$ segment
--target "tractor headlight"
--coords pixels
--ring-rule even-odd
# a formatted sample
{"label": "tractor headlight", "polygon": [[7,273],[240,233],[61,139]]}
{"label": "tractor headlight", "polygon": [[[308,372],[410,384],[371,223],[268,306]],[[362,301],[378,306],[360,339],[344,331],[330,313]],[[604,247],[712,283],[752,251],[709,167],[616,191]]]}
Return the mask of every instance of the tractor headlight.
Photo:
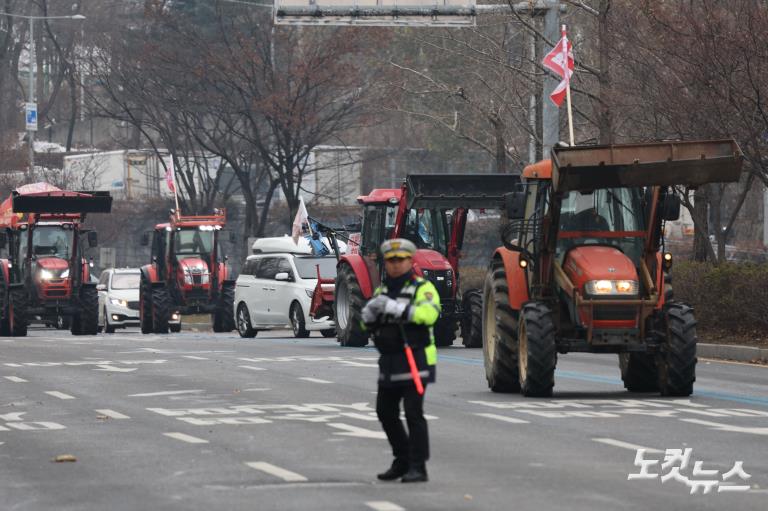
{"label": "tractor headlight", "polygon": [[126,307],[128,305],[126,300],[111,298],[110,301],[111,304],[114,305]]}
{"label": "tractor headlight", "polygon": [[69,269],[66,269],[61,273],[60,278],[68,278],[70,273]]}
{"label": "tractor headlight", "polygon": [[52,271],[44,269],[41,269],[39,275],[42,280],[49,280],[54,278],[54,275]]}
{"label": "tractor headlight", "polygon": [[604,296],[609,295],[621,295],[625,296],[636,295],[639,287],[637,281],[631,280],[595,280],[589,281],[585,284],[585,290],[587,294],[592,295]]}

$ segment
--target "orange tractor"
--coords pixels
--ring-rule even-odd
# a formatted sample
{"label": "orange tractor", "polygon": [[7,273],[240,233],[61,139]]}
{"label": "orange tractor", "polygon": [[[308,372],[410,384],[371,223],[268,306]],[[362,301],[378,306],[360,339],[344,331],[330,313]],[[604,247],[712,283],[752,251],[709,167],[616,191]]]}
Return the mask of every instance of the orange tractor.
{"label": "orange tractor", "polygon": [[[379,257],[379,247],[384,240],[401,237],[409,239],[415,243],[417,251],[413,259],[415,273],[431,281],[440,293],[441,314],[434,328],[436,346],[451,346],[456,336],[457,326],[461,325],[465,347],[480,347],[481,338],[480,319],[481,306],[479,290],[467,290],[460,295],[459,261],[469,209],[500,209],[504,207],[504,192],[520,182],[519,176],[507,174],[423,174],[408,176],[400,189],[374,189],[369,195],[358,197],[358,202],[364,207],[362,229],[359,245],[350,243],[351,253],[340,256],[337,271],[333,309],[338,339],[342,346],[365,346],[368,342],[368,334],[362,331],[360,315],[366,300],[370,299],[382,276],[383,264]],[[326,289],[323,296],[330,302],[330,290]]]}
{"label": "orange tractor", "polygon": [[3,335],[26,336],[29,321],[36,319],[48,324],[58,324],[62,327],[70,326],[73,335],[96,335],[98,330],[98,295],[95,282],[91,282],[90,267],[84,256],[85,240],[91,248],[97,246],[97,233],[82,227],[87,213],[110,213],[112,199],[108,192],[81,192],[63,191],[46,183],[36,183],[19,187],[0,207],[0,245],[7,248],[8,258],[0,260],[0,299],[2,314],[0,329]]}
{"label": "orange tractor", "polygon": [[526,396],[549,396],[553,391],[557,353],[582,352],[618,354],[622,379],[627,390],[674,396],[690,396],[695,379],[696,351],[696,322],[691,307],[673,300],[669,274],[673,255],[664,251],[663,222],[678,219],[681,204],[671,188],[676,185],[694,187],[713,182],[738,181],[743,157],[735,141],[726,141],[678,142],[581,147],[554,147],[551,158],[524,168],[522,185],[507,195],[508,224],[502,236],[504,247],[497,249],[490,264],[483,291],[483,337],[486,380],[494,392],[521,392]]}
{"label": "orange tractor", "polygon": [[[234,329],[233,303],[234,299],[234,280],[230,279],[226,263],[227,257],[222,253],[220,236],[226,223],[225,210],[215,210],[214,215],[196,216],[186,216],[172,210],[169,222],[156,225],[152,233],[151,251],[152,263],[141,267],[140,300],[140,323],[142,333],[158,333],[179,332],[181,328],[181,316],[185,314],[210,313],[214,332],[228,332]],[[149,233],[142,237],[142,245],[149,245]]]}

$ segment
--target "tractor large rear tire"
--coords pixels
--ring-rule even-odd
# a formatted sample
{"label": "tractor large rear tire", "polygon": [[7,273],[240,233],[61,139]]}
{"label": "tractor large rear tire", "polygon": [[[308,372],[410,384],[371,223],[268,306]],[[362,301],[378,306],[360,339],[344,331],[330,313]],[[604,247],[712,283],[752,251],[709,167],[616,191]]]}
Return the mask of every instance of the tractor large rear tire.
{"label": "tractor large rear tire", "polygon": [[623,382],[626,389],[631,392],[655,392],[659,391],[658,380],[658,372],[656,358],[652,355],[644,353],[623,353],[619,355],[619,363]]}
{"label": "tractor large rear tire", "polygon": [[152,287],[152,305],[151,309],[152,313],[152,319],[154,332],[160,334],[167,334],[169,331],[169,321],[170,299],[167,289],[163,286]]}
{"label": "tractor large rear tire", "polygon": [[9,294],[9,310],[8,314],[10,335],[22,337],[27,335],[28,319],[26,314],[27,310],[27,294],[25,289],[12,289]]}
{"label": "tractor large rear tire", "polygon": [[666,341],[663,350],[658,359],[659,389],[663,396],[688,396],[692,394],[695,380],[695,367],[697,362],[696,351],[697,338],[696,331],[696,321],[693,314],[693,309],[683,304],[673,302],[665,306],[666,332]]}
{"label": "tractor large rear tire", "polygon": [[212,315],[212,325],[213,331],[218,333],[223,332],[230,332],[235,329],[234,312],[234,296],[235,292],[233,283],[226,282],[222,284],[221,293],[218,300],[215,312]]}
{"label": "tractor large rear tire", "polygon": [[152,293],[151,282],[142,275],[141,279],[140,290],[140,326],[142,334],[149,334],[153,333],[154,327],[152,319]]}
{"label": "tractor large rear tire", "polygon": [[518,355],[521,393],[527,397],[550,397],[552,393],[557,356],[555,337],[555,328],[550,310],[546,305],[536,302],[529,302],[524,305],[521,311],[518,332]]}
{"label": "tractor large rear tire", "polygon": [[518,313],[510,307],[508,293],[508,285],[504,268],[501,261],[493,261],[486,277],[483,291],[482,310],[482,343],[486,376],[489,388],[494,392],[518,392],[520,388],[517,355],[517,341],[516,337]]}
{"label": "tractor large rear tire", "polygon": [[80,288],[80,295],[78,301],[79,312],[73,318],[71,325],[71,331],[73,335],[96,335],[98,332],[98,292],[95,287],[88,286]]}
{"label": "tractor large rear tire", "polygon": [[354,347],[362,347],[368,344],[368,334],[363,331],[361,324],[361,314],[365,301],[360,286],[352,269],[348,264],[343,264],[340,269],[336,278],[334,308],[334,316],[336,320],[336,329],[338,340],[341,346]]}
{"label": "tractor large rear tire", "polygon": [[483,343],[482,330],[482,290],[473,289],[464,293],[462,301],[462,307],[464,314],[462,325],[462,344],[467,348],[481,348]]}

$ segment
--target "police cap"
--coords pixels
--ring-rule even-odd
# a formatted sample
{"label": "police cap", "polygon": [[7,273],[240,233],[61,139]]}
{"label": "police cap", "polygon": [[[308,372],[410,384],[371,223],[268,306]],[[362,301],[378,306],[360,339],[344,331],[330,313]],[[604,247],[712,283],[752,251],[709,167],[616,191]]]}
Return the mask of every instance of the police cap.
{"label": "police cap", "polygon": [[387,259],[398,257],[399,258],[412,258],[416,251],[416,247],[410,240],[399,238],[387,240],[381,245],[381,252],[384,258]]}

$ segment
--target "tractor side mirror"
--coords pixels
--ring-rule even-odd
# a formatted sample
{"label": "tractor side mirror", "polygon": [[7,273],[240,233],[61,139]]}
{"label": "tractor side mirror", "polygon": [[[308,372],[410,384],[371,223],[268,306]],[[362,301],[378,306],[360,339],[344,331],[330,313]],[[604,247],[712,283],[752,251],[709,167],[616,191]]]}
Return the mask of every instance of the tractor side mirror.
{"label": "tractor side mirror", "polygon": [[274,279],[278,281],[289,281],[290,279],[290,274],[287,272],[280,272],[275,275]]}
{"label": "tractor side mirror", "polygon": [[89,247],[93,248],[98,246],[98,239],[97,232],[93,231],[89,231],[87,234],[87,238],[89,246]]}
{"label": "tractor side mirror", "polygon": [[526,190],[522,187],[521,187],[511,192],[504,194],[507,216],[509,220],[522,219],[525,213],[525,206],[527,195]]}
{"label": "tractor side mirror", "polygon": [[148,246],[149,244],[149,233],[145,232],[143,232],[141,238],[141,245],[144,246]]}
{"label": "tractor side mirror", "polygon": [[667,221],[675,221],[679,219],[680,215],[681,202],[677,195],[668,193],[664,195],[660,205],[660,215],[662,220]]}

